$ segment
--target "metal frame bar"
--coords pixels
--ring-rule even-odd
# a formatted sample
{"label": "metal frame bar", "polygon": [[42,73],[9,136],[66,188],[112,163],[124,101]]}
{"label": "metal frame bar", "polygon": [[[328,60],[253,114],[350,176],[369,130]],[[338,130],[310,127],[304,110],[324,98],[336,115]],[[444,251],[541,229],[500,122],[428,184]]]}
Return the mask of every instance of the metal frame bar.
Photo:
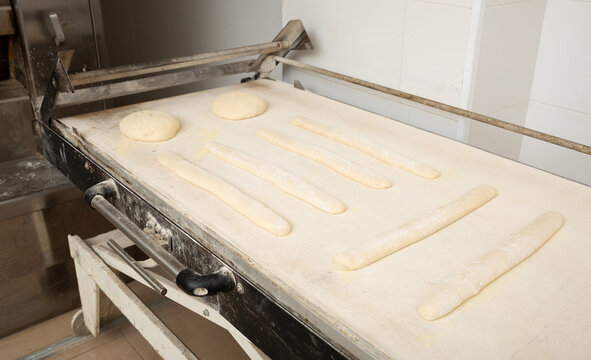
{"label": "metal frame bar", "polygon": [[323,75],[391,95],[454,114],[513,132],[524,135],[553,144],[583,153],[591,155],[591,146],[589,146],[555,136],[535,130],[467,110],[456,107],[432,100],[398,90],[366,81],[350,76],[342,74],[318,67],[282,57],[276,56],[272,58],[277,62]]}
{"label": "metal frame bar", "polygon": [[[203,80],[241,73],[256,71],[255,78],[258,78],[259,64],[270,55],[284,55],[294,49],[311,48],[311,44],[301,20],[293,20],[288,22],[272,42],[264,43],[194,55],[103,69],[69,75],[68,70],[74,51],[70,50],[59,52],[44,95],[31,100],[35,114],[35,118],[43,123],[48,123],[54,107],[59,106],[76,105],[154,90],[188,84]],[[257,59],[208,66],[206,64],[245,57],[259,54]],[[200,66],[196,69],[153,76],[132,80],[130,78],[149,74],[172,71],[177,71],[184,68]],[[91,84],[121,79],[127,80],[120,82],[75,90],[74,86]]]}
{"label": "metal frame bar", "polygon": [[184,85],[204,80],[238,74],[246,72],[253,62],[253,60],[245,60],[243,61],[226,64],[203,66],[190,70],[159,75],[133,80],[81,89],[71,93],[59,93],[55,102],[55,106],[63,106],[76,105],[93,101],[102,100],[129,95],[176,86]]}
{"label": "metal frame bar", "polygon": [[[190,296],[178,289],[174,287],[174,284],[154,271],[146,270],[151,276],[167,285],[170,290],[166,297],[190,310],[196,314],[201,315],[210,321],[227,330],[251,359],[268,359],[268,357],[229,322],[214,308],[201,299]],[[147,286],[150,285],[136,273],[130,269],[129,265],[123,262],[111,251],[100,244],[93,243],[92,248],[97,255],[110,267],[127,275],[135,280]],[[117,230],[113,230],[113,239],[122,246],[127,247],[133,243],[121,234]]]}
{"label": "metal frame bar", "polygon": [[89,246],[78,236],[69,236],[68,240],[71,254],[74,260],[79,283],[79,287],[85,325],[93,336],[97,336],[100,328],[99,289],[114,303],[129,320],[132,325],[138,330],[159,355],[166,359],[192,359],[197,360],[197,358],[135,294],[121,281]]}
{"label": "metal frame bar", "polygon": [[[203,299],[192,297],[175,287],[173,283],[154,271],[147,269],[145,271],[152,277],[166,286],[170,290],[166,295],[166,297],[223,328],[227,330],[251,359],[264,360],[269,358],[230,323],[213,307],[207,304]],[[121,247],[126,247],[130,246],[134,243],[117,230],[111,232],[85,241],[104,263],[115,270],[123,273],[148,287],[149,283],[129,266],[129,264],[121,260],[114,251],[104,246],[104,241],[98,241],[99,238],[108,238],[107,242],[112,241]]]}
{"label": "metal frame bar", "polygon": [[272,42],[228,49],[189,56],[122,66],[85,72],[78,73],[70,75],[71,82],[75,86],[95,83],[126,78],[136,76],[186,68],[204,64],[260,54],[270,53],[288,48],[292,44],[288,41],[276,41]]}
{"label": "metal frame bar", "polygon": [[148,284],[157,292],[161,295],[165,295],[167,293],[167,289],[157,280],[153,277],[128,254],[118,244],[118,243],[111,239],[107,240],[107,245],[120,257]]}

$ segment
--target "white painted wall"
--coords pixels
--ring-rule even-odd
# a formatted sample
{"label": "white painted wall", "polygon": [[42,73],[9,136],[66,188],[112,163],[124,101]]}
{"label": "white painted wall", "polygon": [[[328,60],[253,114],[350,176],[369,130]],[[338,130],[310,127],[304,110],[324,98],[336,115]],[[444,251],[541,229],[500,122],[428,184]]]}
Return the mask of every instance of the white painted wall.
{"label": "white painted wall", "polygon": [[[591,145],[591,1],[567,0],[548,0],[543,26],[526,122],[526,126],[585,144]],[[520,161],[575,180],[591,185],[591,156],[582,154],[525,137],[521,146]]]}

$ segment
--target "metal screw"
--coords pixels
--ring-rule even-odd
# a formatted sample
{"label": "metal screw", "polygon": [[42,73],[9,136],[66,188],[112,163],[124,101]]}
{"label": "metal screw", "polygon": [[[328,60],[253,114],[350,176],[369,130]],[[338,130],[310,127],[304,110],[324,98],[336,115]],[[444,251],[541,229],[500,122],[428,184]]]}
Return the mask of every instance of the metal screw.
{"label": "metal screw", "polygon": [[203,315],[206,317],[210,316],[209,315],[209,311],[206,309],[203,310]]}
{"label": "metal screw", "polygon": [[243,294],[244,293],[244,289],[241,283],[238,283],[236,287],[236,289],[239,294]]}
{"label": "metal screw", "polygon": [[193,294],[196,296],[204,296],[208,294],[208,289],[202,287],[198,287],[194,289],[193,290]]}

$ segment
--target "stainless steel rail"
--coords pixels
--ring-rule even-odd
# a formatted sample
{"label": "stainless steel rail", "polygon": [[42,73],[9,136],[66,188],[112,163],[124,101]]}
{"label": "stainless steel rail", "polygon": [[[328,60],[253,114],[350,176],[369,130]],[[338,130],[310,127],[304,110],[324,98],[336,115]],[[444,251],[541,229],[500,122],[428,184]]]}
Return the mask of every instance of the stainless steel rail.
{"label": "stainless steel rail", "polygon": [[133,241],[137,246],[170,274],[175,277],[182,271],[186,267],[160,246],[155,240],[151,238],[143,231],[125,216],[116,208],[102,195],[96,194],[92,199],[90,205],[95,209]]}
{"label": "stainless steel rail", "polygon": [[110,68],[72,74],[69,76],[73,86],[82,85],[101,82],[160,72],[185,68],[215,62],[255,55],[275,52],[281,50],[286,49],[291,45],[289,41],[275,41],[271,42],[217,51],[189,56],[121,66]]}
{"label": "stainless steel rail", "polygon": [[325,69],[282,57],[274,56],[275,61],[291,66],[314,72],[323,75],[341,80],[384,93],[395,96],[421,104],[461,116],[493,126],[517,133],[583,153],[591,155],[591,146],[585,145],[545,133],[477,113],[411,94],[391,88]]}
{"label": "stainless steel rail", "polygon": [[[205,65],[194,69],[172,73],[159,75],[133,80],[80,89],[78,89],[71,93],[65,92],[59,93],[55,101],[55,106],[64,106],[81,104],[93,101],[102,100],[154,90],[188,84],[213,78],[217,78],[246,72],[255,60],[245,60],[233,63],[214,65]],[[40,98],[37,103],[42,100]]]}

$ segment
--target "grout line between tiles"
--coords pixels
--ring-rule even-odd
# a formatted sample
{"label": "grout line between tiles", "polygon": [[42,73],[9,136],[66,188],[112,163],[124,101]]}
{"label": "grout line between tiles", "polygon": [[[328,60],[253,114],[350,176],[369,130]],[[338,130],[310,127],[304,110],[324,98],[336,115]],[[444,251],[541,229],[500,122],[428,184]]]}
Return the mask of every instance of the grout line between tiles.
{"label": "grout line between tiles", "polygon": [[[85,354],[94,350],[100,347],[111,343],[117,340],[119,338],[115,337],[114,338],[110,340],[103,343],[100,343],[86,350],[79,353],[74,354],[66,359],[63,360],[70,360],[78,357],[81,355]],[[122,334],[119,330],[120,335],[122,335]]]}
{"label": "grout line between tiles", "polygon": [[124,339],[132,348],[138,355],[140,358],[144,359],[144,358],[138,350],[133,344],[133,343],[129,341],[128,336],[126,333],[122,332],[123,337]]}
{"label": "grout line between tiles", "polygon": [[19,360],[31,360],[44,359],[50,356],[55,355],[56,351],[57,351],[63,347],[73,343],[77,343],[78,342],[85,337],[80,336],[74,335],[61,341],[57,343],[51,345],[34,353],[27,355],[23,357],[19,358]]}
{"label": "grout line between tiles", "polygon": [[[471,5],[469,6],[465,5],[461,5],[444,2],[435,1],[425,0],[409,0],[412,1],[437,5],[452,7],[457,8],[471,9]],[[522,0],[525,1],[535,1],[533,0]]]}
{"label": "grout line between tiles", "polygon": [[494,116],[494,114],[495,114],[521,104],[531,101],[531,99],[525,99],[502,107],[489,112],[488,111],[489,116]]}
{"label": "grout line between tiles", "polygon": [[531,101],[540,104],[544,105],[549,106],[563,110],[580,114],[588,116],[591,116],[591,113],[583,112],[585,111],[580,111],[568,108],[561,106],[548,103],[532,99],[529,100]]}
{"label": "grout line between tiles", "polygon": [[402,41],[400,55],[400,71],[398,85],[399,88],[402,88],[402,75],[404,67],[404,48],[405,44],[406,26],[407,11],[408,3],[411,0],[405,0],[404,5],[404,11],[402,29]]}
{"label": "grout line between tiles", "polygon": [[487,5],[487,9],[490,8],[497,8],[505,6],[517,5],[517,4],[534,2],[540,0],[516,0],[516,1],[501,3],[496,4],[488,6]]}

